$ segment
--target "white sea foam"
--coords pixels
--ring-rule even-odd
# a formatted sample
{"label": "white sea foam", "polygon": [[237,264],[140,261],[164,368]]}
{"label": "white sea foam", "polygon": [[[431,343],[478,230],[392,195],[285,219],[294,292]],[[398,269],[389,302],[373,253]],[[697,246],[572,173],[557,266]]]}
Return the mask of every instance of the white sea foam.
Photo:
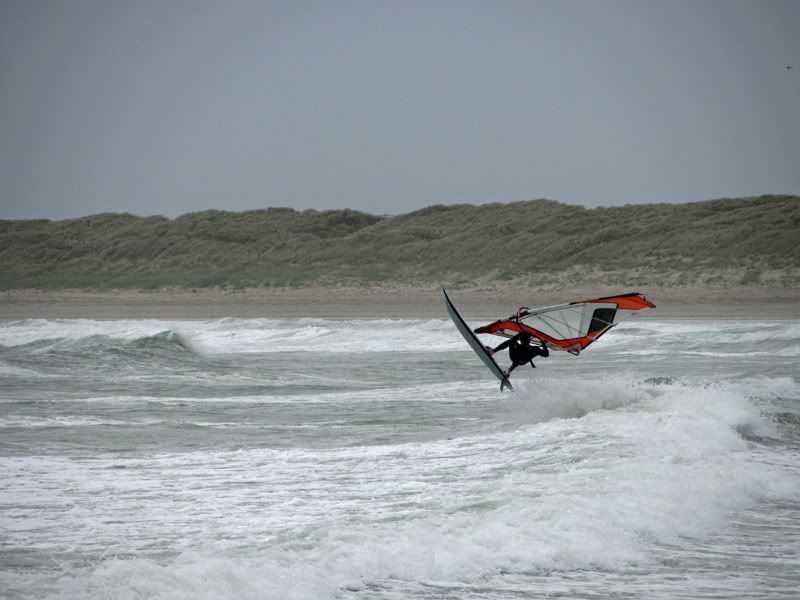
{"label": "white sea foam", "polygon": [[[41,500],[44,489],[49,503],[69,511],[71,524],[101,549],[136,526],[141,551],[164,536],[163,525],[169,523],[172,544],[203,529],[200,546],[209,550],[187,552],[165,562],[148,559],[116,559],[59,581],[60,596],[100,596],[114,590],[114,596],[245,597],[329,597],[342,590],[388,580],[481,582],[507,571],[601,568],[651,564],[648,548],[652,543],[680,543],[681,537],[697,537],[722,526],[729,511],[769,498],[800,500],[799,473],[761,462],[738,432],[744,426],[771,434],[770,426],[743,394],[720,386],[690,387],[679,384],[651,386],[623,380],[603,381],[600,394],[578,381],[543,381],[534,396],[523,392],[505,416],[518,420],[515,428],[451,440],[318,451],[304,449],[221,452],[208,451],[135,460],[103,459],[82,463],[51,457],[3,465],[16,488],[3,490],[20,505]],[[49,517],[29,521],[23,530],[13,511],[2,518],[4,528],[34,537],[48,529],[47,544],[73,538],[79,531],[52,531]],[[567,407],[539,401],[560,390]],[[74,496],[98,499],[82,508],[71,503]],[[20,481],[23,472],[33,473],[36,478]],[[92,519],[79,518],[88,510]]]}
{"label": "white sea foam", "polygon": [[[115,425],[129,425],[130,421],[126,421],[88,416],[81,417],[63,416],[58,415],[49,417],[23,416],[0,418],[0,428],[14,428],[65,427],[88,426]],[[140,424],[154,424],[159,421],[152,419],[147,419],[140,422]]]}

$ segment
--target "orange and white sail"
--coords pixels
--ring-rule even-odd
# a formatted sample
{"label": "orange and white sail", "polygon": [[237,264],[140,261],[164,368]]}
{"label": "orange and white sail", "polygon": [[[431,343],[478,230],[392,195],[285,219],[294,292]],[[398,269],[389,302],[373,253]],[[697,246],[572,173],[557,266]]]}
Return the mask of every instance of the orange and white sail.
{"label": "orange and white sail", "polygon": [[586,348],[619,323],[620,319],[633,312],[656,307],[638,292],[576,301],[567,304],[531,309],[523,307],[514,315],[505,319],[501,319],[476,329],[474,333],[486,333],[509,337],[524,331],[546,343],[550,348],[563,350],[576,354]]}

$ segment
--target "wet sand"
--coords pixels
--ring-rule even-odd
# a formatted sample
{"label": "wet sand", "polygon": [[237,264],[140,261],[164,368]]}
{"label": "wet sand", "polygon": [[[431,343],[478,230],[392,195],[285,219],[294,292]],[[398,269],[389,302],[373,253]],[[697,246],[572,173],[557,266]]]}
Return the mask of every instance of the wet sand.
{"label": "wet sand", "polygon": [[[134,318],[196,319],[230,317],[257,318],[447,318],[439,287],[408,287],[374,286],[359,288],[328,288],[324,287],[230,290],[103,291],[99,292],[67,291],[14,290],[0,293],[0,319],[57,318],[125,319]],[[770,288],[748,286],[733,288],[650,288],[638,290],[657,305],[657,309],[640,313],[642,319],[773,319],[800,318],[800,289]],[[521,306],[543,306],[630,291],[603,287],[550,290],[488,286],[479,288],[451,288],[447,291],[463,315],[469,319],[491,319],[510,314]]]}

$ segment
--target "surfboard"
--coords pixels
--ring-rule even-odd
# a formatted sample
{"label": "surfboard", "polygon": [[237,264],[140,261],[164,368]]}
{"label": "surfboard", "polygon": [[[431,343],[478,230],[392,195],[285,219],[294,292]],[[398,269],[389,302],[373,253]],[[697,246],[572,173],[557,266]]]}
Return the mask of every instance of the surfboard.
{"label": "surfboard", "polygon": [[479,339],[467,325],[451,301],[445,289],[442,288],[448,313],[455,326],[476,354],[483,362],[501,382],[501,391],[506,387],[513,390],[511,383],[486,349]]}

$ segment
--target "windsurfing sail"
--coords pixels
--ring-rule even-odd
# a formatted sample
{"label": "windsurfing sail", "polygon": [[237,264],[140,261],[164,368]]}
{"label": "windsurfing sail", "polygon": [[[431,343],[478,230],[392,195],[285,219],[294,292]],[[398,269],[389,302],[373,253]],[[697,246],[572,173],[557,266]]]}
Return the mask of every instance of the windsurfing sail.
{"label": "windsurfing sail", "polygon": [[619,323],[620,319],[632,312],[656,307],[653,303],[648,301],[640,292],[575,301],[567,304],[531,309],[524,308],[508,318],[498,320],[474,330],[478,334],[494,334],[510,338],[521,331],[526,331],[553,349],[566,351],[574,354],[578,354]]}

